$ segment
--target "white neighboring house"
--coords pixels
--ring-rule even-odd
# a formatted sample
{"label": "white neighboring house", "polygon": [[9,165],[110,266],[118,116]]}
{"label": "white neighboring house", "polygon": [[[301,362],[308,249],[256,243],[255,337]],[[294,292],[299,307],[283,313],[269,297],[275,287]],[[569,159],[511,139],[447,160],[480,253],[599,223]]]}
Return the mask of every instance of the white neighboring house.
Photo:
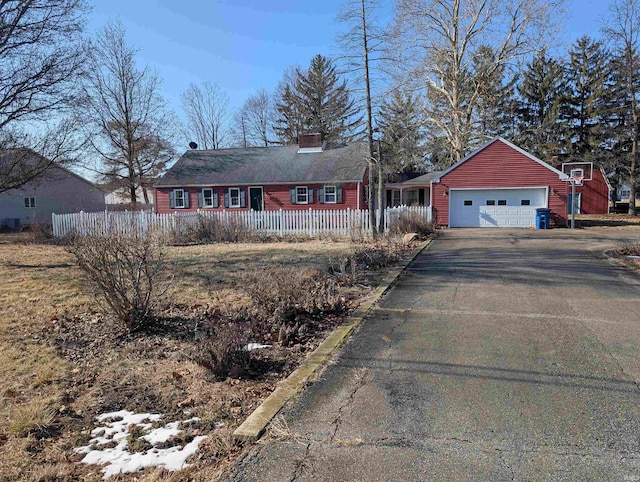
{"label": "white neighboring house", "polygon": [[18,230],[22,227],[35,224],[51,225],[53,213],[60,214],[83,211],[87,212],[104,211],[106,207],[105,202],[105,192],[93,183],[63,167],[54,165],[42,175],[18,188],[0,193],[0,227]]}

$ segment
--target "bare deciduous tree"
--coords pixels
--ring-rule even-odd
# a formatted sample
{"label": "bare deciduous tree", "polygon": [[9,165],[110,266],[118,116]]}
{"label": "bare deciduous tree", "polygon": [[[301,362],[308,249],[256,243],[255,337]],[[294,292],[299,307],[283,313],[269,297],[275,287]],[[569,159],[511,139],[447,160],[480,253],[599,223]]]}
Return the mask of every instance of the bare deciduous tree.
{"label": "bare deciduous tree", "polygon": [[227,141],[229,117],[228,105],[230,98],[214,83],[206,81],[200,86],[192,83],[182,95],[182,104],[186,117],[187,137],[191,140],[195,140],[201,149],[218,149],[224,146]]}
{"label": "bare deciduous tree", "polygon": [[10,0],[0,2],[0,149],[11,149],[11,156],[4,156],[0,168],[0,192],[15,188],[42,175],[56,162],[63,163],[70,161],[73,144],[72,129],[68,120],[51,121],[51,119],[62,119],[72,100],[84,57],[82,34],[87,6],[85,0]]}
{"label": "bare deciduous tree", "polygon": [[236,137],[244,147],[253,146],[267,147],[274,143],[273,128],[274,110],[271,97],[265,89],[262,89],[249,97],[236,114],[234,129]]}
{"label": "bare deciduous tree", "polygon": [[640,94],[640,0],[615,0],[610,7],[611,15],[604,29],[604,33],[611,41],[620,60],[617,64],[618,77],[622,92],[624,109],[631,120],[628,137],[630,145],[627,154],[628,160],[623,164],[628,177],[630,191],[629,204],[629,214],[636,215],[636,204],[639,161],[640,119],[640,108],[638,104],[638,98]]}
{"label": "bare deciduous tree", "polygon": [[142,188],[144,199],[148,202],[147,188],[151,180],[158,175],[173,156],[171,145],[173,117],[160,93],[161,79],[148,68],[138,69],[135,64],[136,50],[126,44],[124,27],[116,22],[104,28],[93,42],[83,88],[84,95],[78,115],[84,122],[89,144],[99,156],[99,162],[91,167],[107,181],[118,187],[127,187],[132,204],[137,202],[137,189]]}
{"label": "bare deciduous tree", "polygon": [[[396,55],[402,52],[403,58],[398,58],[397,65],[409,68],[404,72],[415,87],[425,90],[427,101],[426,113],[429,121],[445,136],[452,155],[451,163],[461,160],[470,144],[478,134],[474,129],[476,119],[474,115],[483,90],[481,78],[490,77],[503,66],[523,56],[539,50],[548,41],[550,32],[558,18],[557,12],[562,0],[399,0],[396,11],[395,48]],[[488,46],[493,49],[492,61],[483,65],[482,76],[475,76],[473,62],[479,51]]]}
{"label": "bare deciduous tree", "polygon": [[[348,30],[339,36],[338,40],[344,52],[347,66],[357,72],[357,82],[363,86],[363,92],[366,116],[366,135],[368,143],[368,183],[370,192],[369,199],[369,208],[370,223],[374,230],[374,234],[382,229],[382,219],[381,212],[382,206],[384,177],[380,156],[376,156],[374,152],[374,131],[373,118],[371,64],[380,58],[375,56],[383,51],[382,47],[386,39],[382,29],[375,25],[372,19],[382,4],[377,0],[348,0],[343,6],[337,19],[348,26]],[[372,188],[377,177],[377,196],[378,216],[374,219]]]}

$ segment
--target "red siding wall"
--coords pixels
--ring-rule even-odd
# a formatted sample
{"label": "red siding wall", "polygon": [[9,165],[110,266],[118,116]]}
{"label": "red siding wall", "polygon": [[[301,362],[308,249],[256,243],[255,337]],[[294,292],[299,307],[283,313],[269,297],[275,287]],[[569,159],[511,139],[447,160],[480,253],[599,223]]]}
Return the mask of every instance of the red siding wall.
{"label": "red siding wall", "polygon": [[[576,191],[581,193],[581,201],[580,212],[586,214],[607,214],[609,209],[609,187],[599,167],[594,165],[593,169],[592,180],[589,181],[585,180],[583,186],[576,186]],[[569,192],[571,192],[569,187]]]}
{"label": "red siding wall", "polygon": [[441,178],[440,183],[433,184],[432,201],[437,223],[441,225],[449,225],[449,203],[448,188],[480,188],[484,189],[514,187],[536,187],[549,186],[548,206],[551,210],[552,222],[556,225],[565,226],[567,209],[567,186],[568,182],[560,180],[558,174],[548,169],[501,141],[497,140],[481,151]]}
{"label": "red siding wall", "polygon": [[[314,203],[310,204],[290,204],[290,188],[294,185],[271,185],[263,186],[263,201],[265,210],[293,210],[324,209],[331,210],[354,209],[358,209],[358,190],[357,183],[342,183],[343,202],[334,204],[322,204],[318,202],[318,188],[326,184],[297,184],[313,188]],[[169,193],[173,188],[155,188],[156,202],[156,212],[161,213],[192,211],[198,210],[197,195],[198,187],[183,188],[189,191],[189,209],[170,209],[169,204]],[[216,187],[218,195],[219,208],[212,208],[220,210],[225,209],[223,197],[224,189],[230,186],[202,186],[203,187]],[[231,186],[244,188],[247,197],[246,208],[225,208],[231,210],[249,210],[248,190],[249,186]],[[366,209],[366,205],[363,201],[364,183],[360,183],[360,209]]]}

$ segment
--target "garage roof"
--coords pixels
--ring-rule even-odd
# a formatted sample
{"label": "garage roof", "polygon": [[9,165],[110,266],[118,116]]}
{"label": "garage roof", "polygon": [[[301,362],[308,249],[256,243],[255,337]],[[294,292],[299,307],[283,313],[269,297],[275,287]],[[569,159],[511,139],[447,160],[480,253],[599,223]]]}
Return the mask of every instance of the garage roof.
{"label": "garage roof", "polygon": [[455,164],[442,172],[432,180],[433,183],[439,183],[441,178],[458,167],[462,164],[476,155],[491,145],[496,142],[501,142],[522,154],[558,175],[559,179],[564,180],[570,179],[567,175],[545,162],[536,157],[512,143],[500,137],[495,138],[476,150],[472,152]]}

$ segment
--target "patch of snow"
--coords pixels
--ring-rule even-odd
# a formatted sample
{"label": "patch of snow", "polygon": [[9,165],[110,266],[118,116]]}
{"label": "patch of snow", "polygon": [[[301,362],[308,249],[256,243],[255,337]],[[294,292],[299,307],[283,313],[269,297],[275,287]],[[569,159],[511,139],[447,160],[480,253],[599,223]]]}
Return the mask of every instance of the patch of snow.
{"label": "patch of snow", "polygon": [[[183,447],[177,446],[161,449],[156,446],[167,441],[183,432],[179,428],[180,424],[196,422],[198,418],[194,417],[187,420],[170,422],[161,427],[152,429],[153,423],[161,420],[162,414],[137,414],[122,409],[121,411],[102,414],[97,417],[97,421],[108,425],[95,428],[91,432],[92,438],[87,446],[75,448],[74,452],[87,454],[80,462],[99,465],[107,464],[102,469],[104,479],[121,473],[134,472],[150,467],[162,467],[171,471],[187,467],[186,460],[197,451],[200,444],[208,436],[198,436]],[[129,452],[127,439],[130,434],[130,427],[142,428],[145,434],[139,438],[146,441],[154,447],[146,452]],[[105,448],[99,447],[114,442],[118,442],[115,447]]]}
{"label": "patch of snow", "polygon": [[245,346],[245,350],[250,351],[257,349],[269,348],[273,345],[267,345],[256,343],[249,343]]}
{"label": "patch of snow", "polygon": [[628,255],[627,258],[632,259],[640,259],[640,256],[634,255]]}

